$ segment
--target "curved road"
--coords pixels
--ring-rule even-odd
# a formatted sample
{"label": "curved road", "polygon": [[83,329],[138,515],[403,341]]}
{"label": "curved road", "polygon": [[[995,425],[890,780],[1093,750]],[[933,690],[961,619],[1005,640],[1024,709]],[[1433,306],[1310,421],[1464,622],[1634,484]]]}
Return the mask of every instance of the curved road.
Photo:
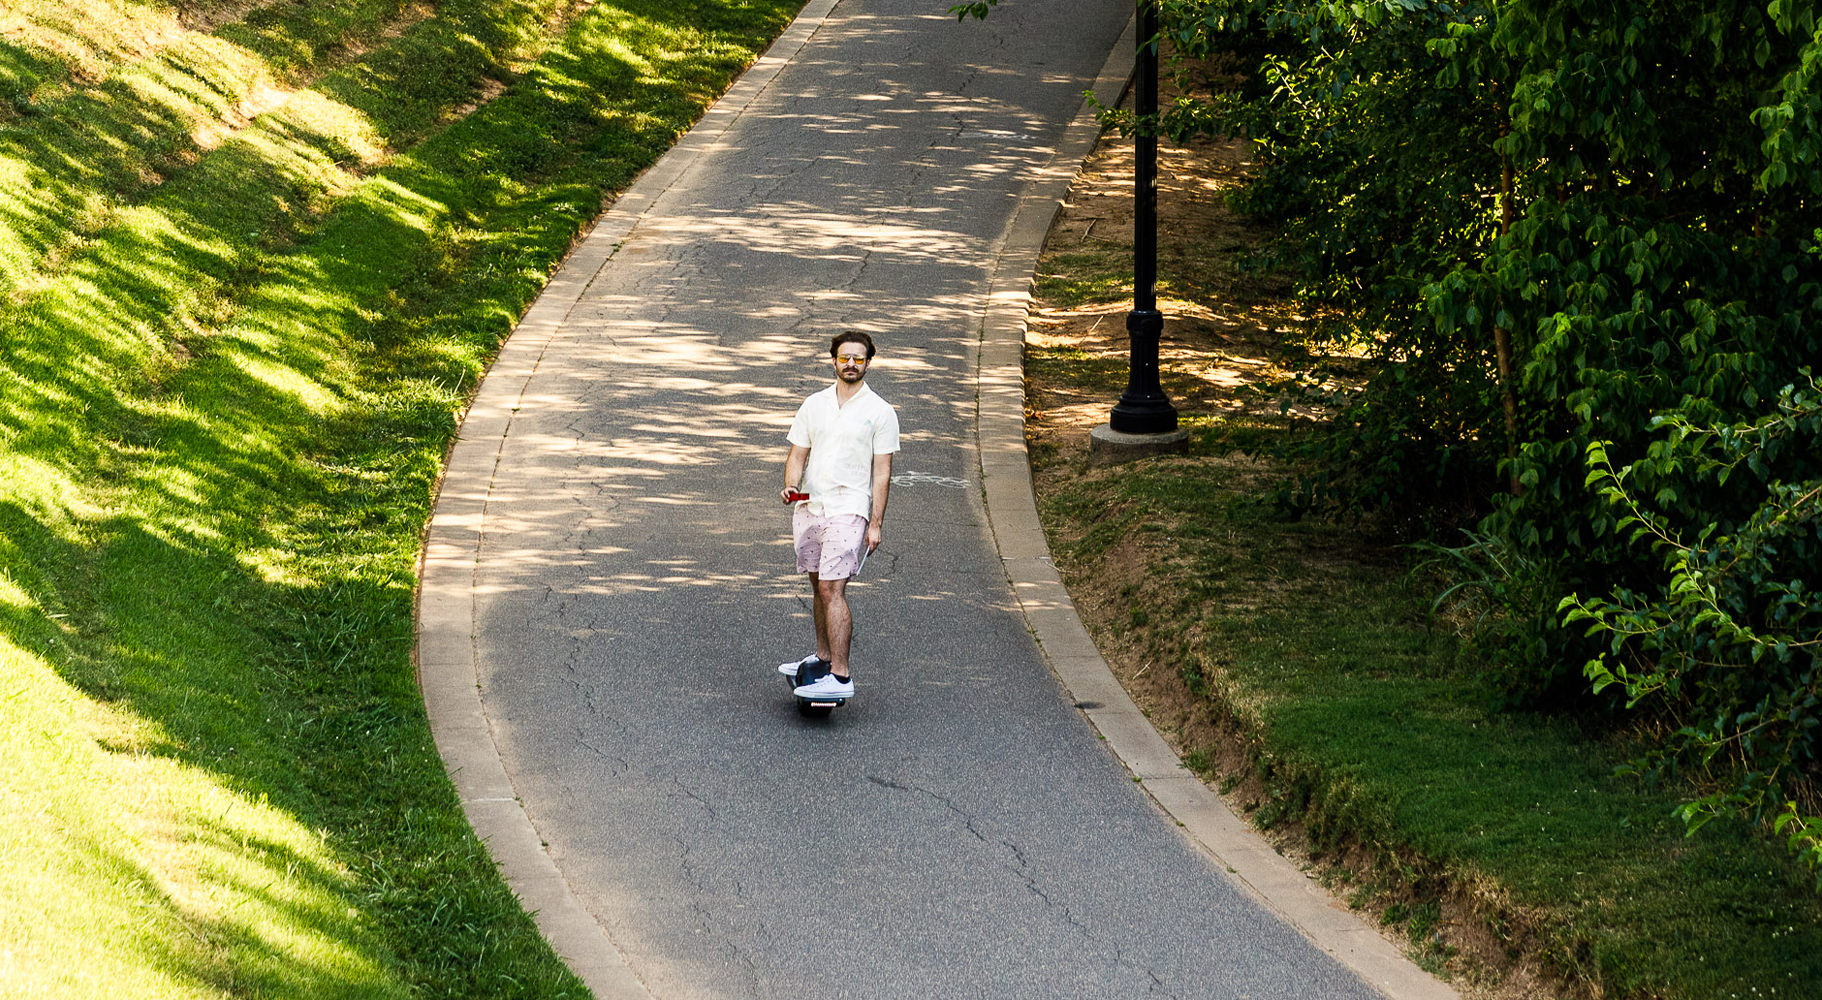
{"label": "curved road", "polygon": [[[1066,127],[1132,11],[1125,0],[1016,0],[982,24],[957,25],[940,0],[816,0],[742,88],[607,215],[528,315],[486,381],[453,455],[427,549],[420,657],[430,714],[471,816],[554,941],[601,996],[951,998],[1075,997],[1362,998],[1380,995],[1266,908],[1159,810],[1072,703],[1034,642],[986,523],[975,422],[983,318],[1016,209],[1058,153]],[[882,547],[853,586],[856,698],[826,721],[801,719],[773,665],[810,649],[806,584],[791,568],[787,512],[776,503],[786,427],[800,398],[828,383],[827,338],[844,327],[873,331],[882,351],[868,382],[898,407],[905,432]]]}

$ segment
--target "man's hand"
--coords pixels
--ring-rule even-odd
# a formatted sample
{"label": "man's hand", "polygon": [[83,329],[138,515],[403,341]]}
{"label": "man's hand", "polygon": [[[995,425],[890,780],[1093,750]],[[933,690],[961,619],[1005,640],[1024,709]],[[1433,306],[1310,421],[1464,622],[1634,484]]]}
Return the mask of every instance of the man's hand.
{"label": "man's hand", "polygon": [[784,471],[784,479],[787,485],[780,490],[780,498],[782,503],[788,506],[802,499],[807,499],[807,495],[801,492],[809,451],[807,447],[792,445],[787,452]]}
{"label": "man's hand", "polygon": [[870,522],[866,532],[867,553],[873,553],[879,546],[883,538],[883,527],[875,522]]}

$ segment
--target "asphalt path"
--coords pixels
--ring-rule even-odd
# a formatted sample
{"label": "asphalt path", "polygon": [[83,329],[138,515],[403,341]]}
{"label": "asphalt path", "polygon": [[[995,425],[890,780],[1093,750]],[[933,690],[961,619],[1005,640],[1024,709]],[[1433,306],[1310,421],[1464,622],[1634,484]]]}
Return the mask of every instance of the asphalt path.
{"label": "asphalt path", "polygon": [[[470,645],[484,719],[511,790],[491,799],[524,811],[560,879],[652,997],[1067,997],[1350,998],[1380,995],[1256,901],[1155,806],[1071,702],[1033,641],[986,526],[974,432],[977,355],[989,280],[1025,186],[1046,165],[1132,10],[1124,0],[1015,0],[984,23],[957,24],[939,0],[841,0],[752,102],[617,235],[510,387],[491,375],[476,406],[504,413],[486,461],[453,462],[443,494],[474,501]],[[844,328],[872,331],[882,351],[867,380],[899,410],[903,436],[882,546],[853,585],[855,699],[825,720],[802,718],[774,665],[812,650],[807,585],[792,567],[787,511],[778,502],[787,427],[799,400],[829,383],[828,337]]]}

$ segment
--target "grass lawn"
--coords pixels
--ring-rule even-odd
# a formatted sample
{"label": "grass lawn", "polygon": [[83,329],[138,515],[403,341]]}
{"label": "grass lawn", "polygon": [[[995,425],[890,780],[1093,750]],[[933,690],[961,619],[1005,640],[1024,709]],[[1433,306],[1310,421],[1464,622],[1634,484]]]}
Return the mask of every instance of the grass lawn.
{"label": "grass lawn", "polygon": [[467,393],[516,318],[602,203],[663,151],[794,15],[793,0],[449,0],[197,5],[23,1],[0,14],[0,741],[8,765],[0,780],[0,995],[11,997],[582,997],[585,991],[543,944],[468,829],[430,740],[410,661],[415,560],[439,466]]}
{"label": "grass lawn", "polygon": [[[1059,568],[1111,666],[1187,761],[1288,852],[1303,859],[1346,901],[1375,914],[1424,966],[1447,973],[1469,997],[1822,997],[1822,906],[1814,881],[1774,842],[1739,823],[1715,822],[1690,839],[1671,814],[1678,791],[1613,776],[1628,751],[1624,735],[1583,729],[1570,720],[1501,712],[1448,622],[1429,614],[1434,583],[1415,570],[1416,556],[1369,525],[1286,520],[1269,498],[1293,470],[1268,456],[1274,442],[1310,424],[1280,411],[1272,387],[1285,379],[1303,320],[1283,283],[1236,266],[1263,233],[1225,210],[1221,192],[1245,180],[1245,146],[1209,143],[1165,150],[1162,185],[1165,386],[1192,432],[1190,453],[1101,468],[1090,465],[1085,438],[1123,391],[1130,284],[1112,278],[1131,251],[1124,189],[1131,154],[1106,143],[1066,206],[1040,267],[1036,313],[1027,343],[1028,417],[1042,513]],[[1358,372],[1349,358],[1330,358],[1318,369],[1320,378],[1340,386]]]}

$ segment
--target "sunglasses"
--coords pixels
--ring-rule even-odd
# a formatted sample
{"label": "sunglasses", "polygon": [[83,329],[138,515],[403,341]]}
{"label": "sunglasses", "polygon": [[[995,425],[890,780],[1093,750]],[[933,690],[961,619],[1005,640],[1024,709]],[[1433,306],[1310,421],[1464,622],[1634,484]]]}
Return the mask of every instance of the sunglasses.
{"label": "sunglasses", "polygon": [[844,364],[865,365],[871,360],[864,356],[849,356],[845,355],[836,357],[837,363]]}

